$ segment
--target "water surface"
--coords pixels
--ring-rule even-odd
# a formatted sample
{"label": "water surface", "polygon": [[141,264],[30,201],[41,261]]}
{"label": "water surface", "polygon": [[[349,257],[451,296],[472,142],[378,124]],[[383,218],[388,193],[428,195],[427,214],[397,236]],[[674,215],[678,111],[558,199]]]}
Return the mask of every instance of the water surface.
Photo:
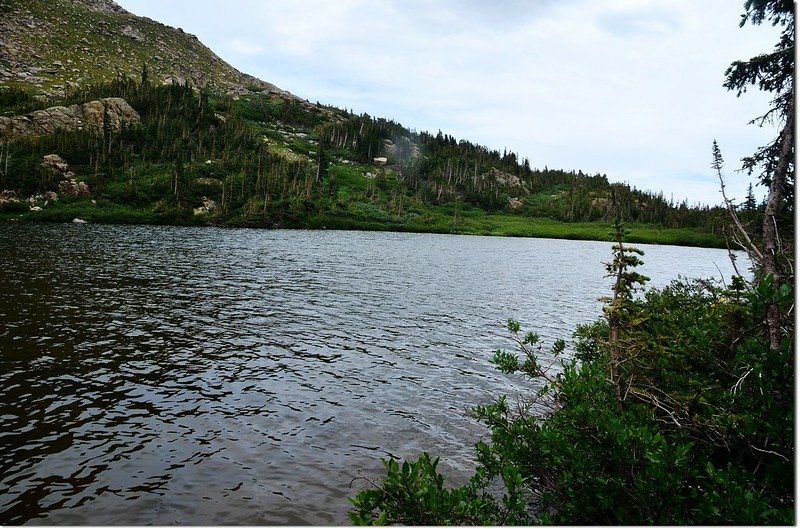
{"label": "water surface", "polygon": [[[610,243],[443,235],[321,231],[266,231],[205,228],[11,224],[0,224],[0,392],[3,396],[0,412],[0,523],[115,525],[346,524],[351,481],[361,472],[381,476],[380,456],[414,457],[424,450],[442,456],[441,468],[454,483],[470,474],[473,446],[485,430],[465,415],[468,408],[491,400],[498,394],[524,392],[524,385],[493,370],[486,360],[495,349],[512,347],[503,324],[511,316],[547,340],[570,336],[575,324],[591,322],[601,313],[597,298],[609,292],[601,262],[610,259]],[[732,271],[725,251],[640,245],[646,251],[644,271],[658,287],[677,277],[730,276]]]}

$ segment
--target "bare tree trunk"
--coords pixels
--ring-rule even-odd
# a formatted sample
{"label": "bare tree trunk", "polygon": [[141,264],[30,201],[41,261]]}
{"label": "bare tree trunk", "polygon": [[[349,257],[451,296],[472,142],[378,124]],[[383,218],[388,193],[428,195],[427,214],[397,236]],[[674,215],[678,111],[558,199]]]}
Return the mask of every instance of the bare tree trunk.
{"label": "bare tree trunk", "polygon": [[[619,342],[620,332],[620,324],[618,320],[618,313],[620,309],[619,291],[623,280],[623,268],[620,267],[617,273],[612,301],[608,319],[610,330],[609,340],[610,350],[610,366],[611,382],[614,387],[618,410],[621,414],[622,410],[622,397],[620,376],[619,369],[621,358]],[[622,243],[620,238],[619,246],[622,253]]]}
{"label": "bare tree trunk", "polygon": [[[749,235],[742,224],[731,201],[729,200],[725,191],[725,185],[722,173],[722,158],[715,140],[714,145],[714,151],[715,159],[712,165],[716,172],[720,183],[720,188],[724,203],[732,220],[734,229],[732,235],[734,241],[740,248],[746,252],[755,266],[759,266],[763,262],[763,257],[757,246],[753,243]],[[733,257],[729,248],[729,254],[733,262]],[[726,233],[723,227],[722,234]]]}
{"label": "bare tree trunk", "polygon": [[[779,211],[782,197],[782,189],[785,183],[794,143],[794,112],[793,91],[792,91],[785,125],[781,133],[782,139],[781,154],[776,168],[771,180],[765,208],[762,228],[764,245],[762,267],[764,274],[772,274],[774,279],[773,284],[777,287],[781,285],[784,279],[781,266],[777,258],[781,251],[781,246],[777,223],[777,215]],[[779,307],[774,303],[767,305],[766,323],[770,347],[771,350],[776,350],[780,347],[781,335],[780,325],[781,317]]]}

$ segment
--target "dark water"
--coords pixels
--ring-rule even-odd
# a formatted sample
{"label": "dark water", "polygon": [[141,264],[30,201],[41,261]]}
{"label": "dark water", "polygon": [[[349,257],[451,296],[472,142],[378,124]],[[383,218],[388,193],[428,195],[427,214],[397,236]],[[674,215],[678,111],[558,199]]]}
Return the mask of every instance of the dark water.
{"label": "dark water", "polygon": [[[600,314],[597,298],[609,291],[601,263],[610,256],[610,243],[435,235],[310,231],[260,231],[202,228],[5,224],[0,226],[0,466],[0,523],[113,525],[346,524],[351,481],[362,471],[375,477],[381,474],[380,456],[416,457],[423,449],[442,456],[441,469],[455,482],[470,474],[473,445],[485,432],[464,410],[523,387],[493,370],[486,360],[494,349],[511,347],[503,323],[512,316],[547,339],[570,336],[575,323],[592,321]],[[644,271],[660,286],[680,274],[691,277],[730,276],[730,266],[724,251],[641,245],[646,252]]]}

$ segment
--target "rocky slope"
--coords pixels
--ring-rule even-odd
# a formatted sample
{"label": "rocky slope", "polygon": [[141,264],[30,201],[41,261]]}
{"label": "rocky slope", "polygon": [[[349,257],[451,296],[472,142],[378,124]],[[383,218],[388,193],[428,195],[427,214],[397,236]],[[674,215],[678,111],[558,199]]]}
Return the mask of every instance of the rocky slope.
{"label": "rocky slope", "polygon": [[133,15],[110,0],[0,0],[0,86],[33,86],[39,94],[59,96],[72,87],[113,79],[119,74],[139,78],[145,64],[148,68],[151,80],[155,82],[188,82],[193,85],[227,93],[266,92],[286,99],[295,97],[271,84],[242,73],[223,61],[193,35],[149,19]]}

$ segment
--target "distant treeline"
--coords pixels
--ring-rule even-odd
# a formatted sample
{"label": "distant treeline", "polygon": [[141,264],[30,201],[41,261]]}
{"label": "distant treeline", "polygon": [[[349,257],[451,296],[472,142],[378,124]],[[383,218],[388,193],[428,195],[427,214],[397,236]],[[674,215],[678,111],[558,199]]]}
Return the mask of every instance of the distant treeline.
{"label": "distant treeline", "polygon": [[[677,203],[660,193],[639,190],[624,183],[610,183],[606,175],[551,169],[532,169],[528,158],[519,160],[515,153],[498,151],[444,134],[413,133],[393,121],[362,115],[342,122],[324,124],[319,130],[319,138],[324,146],[341,154],[354,156],[360,163],[372,163],[373,157],[386,156],[398,169],[403,185],[427,203],[461,201],[489,211],[508,210],[510,197],[523,201],[516,213],[538,217],[546,217],[568,222],[622,219],[629,222],[654,223],[673,228],[699,228],[718,234],[727,223],[726,211],[720,206],[690,205],[687,200]],[[751,192],[741,209],[752,211],[755,218],[758,207]]]}

